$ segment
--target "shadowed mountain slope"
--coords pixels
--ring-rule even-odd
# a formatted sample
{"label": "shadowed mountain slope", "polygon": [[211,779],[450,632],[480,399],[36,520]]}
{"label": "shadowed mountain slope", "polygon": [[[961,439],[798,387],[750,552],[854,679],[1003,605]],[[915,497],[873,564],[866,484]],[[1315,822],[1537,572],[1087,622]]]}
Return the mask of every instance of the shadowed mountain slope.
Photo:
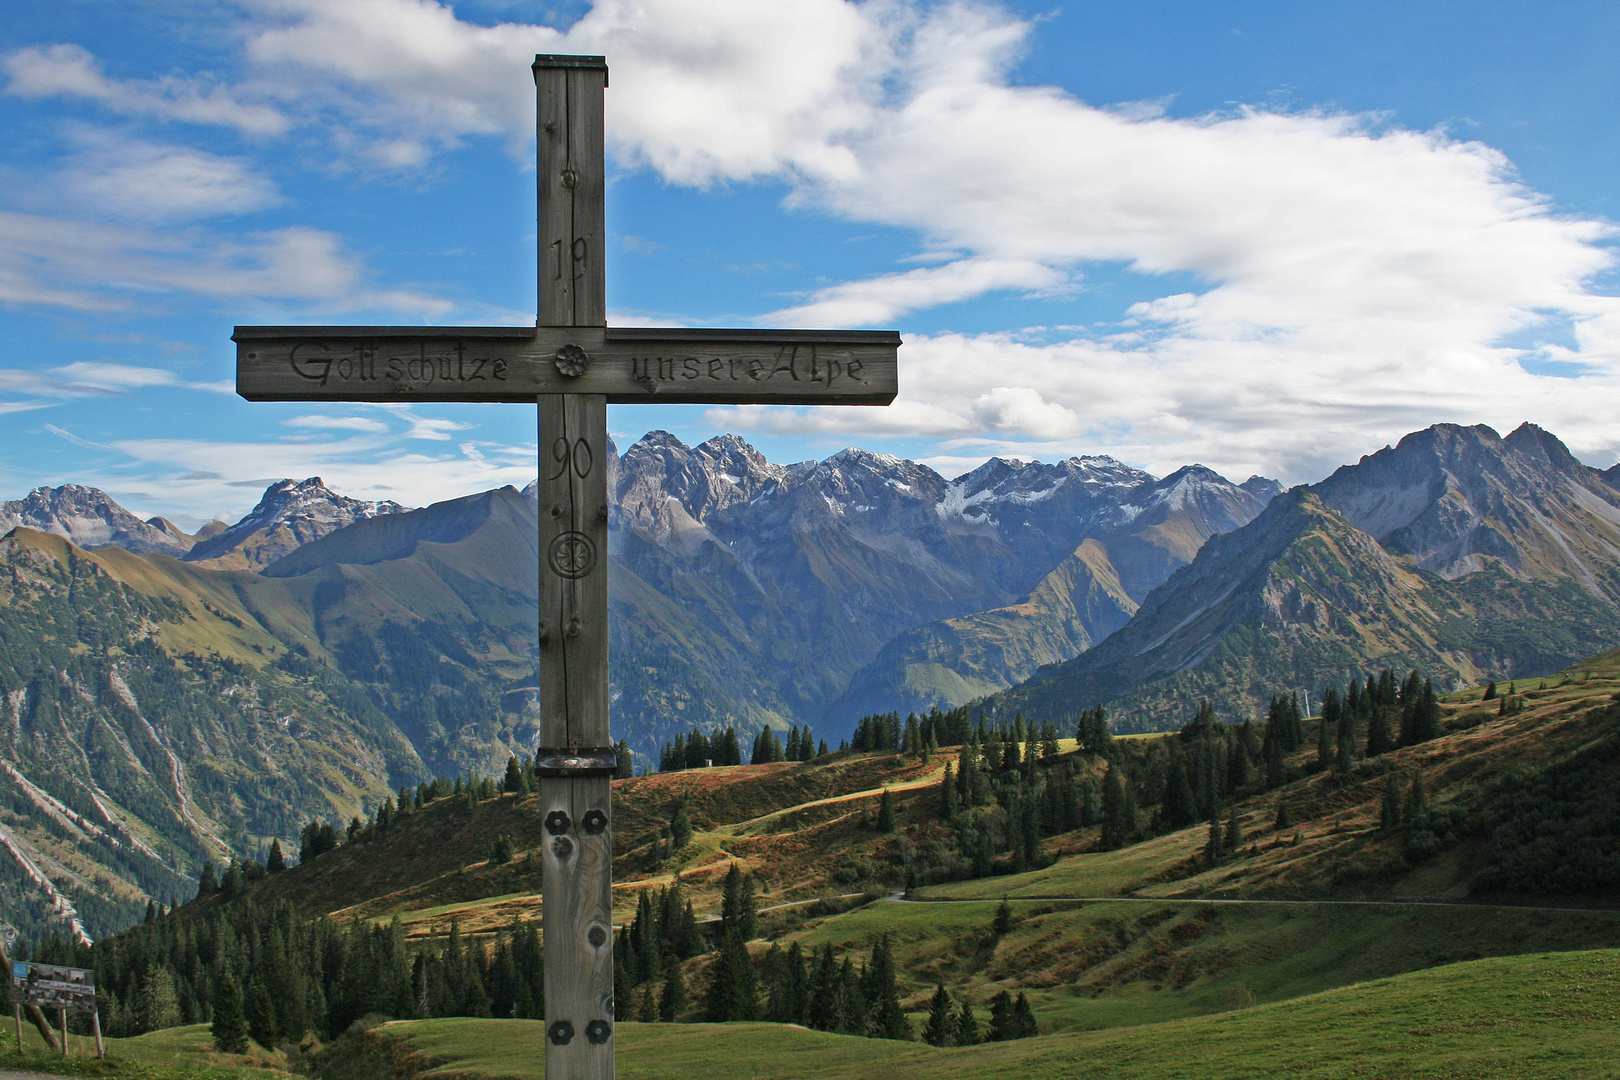
{"label": "shadowed mountain slope", "polygon": [[1192,562],[1149,596],[1129,625],[1077,659],[1041,670],[1029,683],[990,701],[990,706],[1068,717],[1093,704],[1115,702],[1117,720],[1128,730],[1157,730],[1184,722],[1204,697],[1229,719],[1250,717],[1278,687],[1320,688],[1377,667],[1424,668],[1448,686],[1562,667],[1597,647],[1620,645],[1620,608],[1613,602],[1620,500],[1596,472],[1575,461],[1555,438],[1526,424],[1504,441],[1488,429],[1441,426],[1420,432],[1315,486],[1281,495],[1251,524],[1206,543]]}

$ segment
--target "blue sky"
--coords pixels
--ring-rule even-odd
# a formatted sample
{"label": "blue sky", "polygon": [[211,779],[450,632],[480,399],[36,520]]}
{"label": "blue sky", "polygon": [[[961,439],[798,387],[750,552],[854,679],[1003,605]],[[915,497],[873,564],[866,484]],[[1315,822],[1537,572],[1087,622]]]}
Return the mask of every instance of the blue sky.
{"label": "blue sky", "polygon": [[1301,483],[1430,423],[1542,424],[1599,467],[1620,457],[1620,309],[1614,272],[1618,12],[1601,3],[1073,4],[700,0],[437,4],[417,0],[64,1],[12,7],[0,29],[0,499],[64,481],[99,485],[134,510],[195,526],[218,514],[234,521],[274,478],[319,475],[344,494],[422,504],[533,476],[534,414],[521,406],[330,406],[243,403],[231,394],[233,323],[295,322],[531,324],[534,312],[532,54],[587,51],[609,57],[609,320],[620,324],[879,326],[903,331],[901,400],[885,410],[615,406],[609,425],[622,444],[657,426],[692,442],[736,430],[777,461],[819,458],[852,444],[920,459],[951,475],[995,453],[1044,459],[1103,452],[1160,474],[1196,460],[1239,480],[1255,472]]}

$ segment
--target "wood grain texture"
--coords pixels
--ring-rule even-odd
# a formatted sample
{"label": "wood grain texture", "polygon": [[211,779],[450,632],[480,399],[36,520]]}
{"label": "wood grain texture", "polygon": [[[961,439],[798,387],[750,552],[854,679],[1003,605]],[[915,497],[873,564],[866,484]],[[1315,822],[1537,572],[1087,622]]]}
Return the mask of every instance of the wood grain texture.
{"label": "wood grain texture", "polygon": [[[655,330],[582,327],[505,328],[236,327],[238,394],[252,401],[530,401],[543,394],[601,394],[614,404],[692,402],[722,404],[889,404],[897,394],[899,334],[889,331],[763,330]],[[556,366],[559,350],[576,347],[587,361],[583,374],[568,376]]]}
{"label": "wood grain texture", "polygon": [[[560,1021],[568,1022],[573,1038],[564,1046],[547,1037],[545,1045],[545,1075],[548,1080],[611,1080],[614,1074],[613,941],[611,918],[611,817],[609,805],[609,779],[605,777],[541,778],[540,793],[547,817],[559,810],[567,815],[571,828],[562,836],[544,835],[542,866],[544,970],[547,1033]],[[608,816],[608,827],[594,836],[583,825],[592,809]],[[606,1022],[608,1037],[601,1043],[591,1043],[588,1033],[592,1021]],[[599,931],[600,946],[592,943],[592,931]]]}
{"label": "wood grain texture", "polygon": [[605,326],[604,194],[605,190],[603,111],[607,67],[549,62],[560,58],[537,58],[533,69],[537,93],[538,326]]}
{"label": "wood grain texture", "polygon": [[600,395],[548,395],[539,399],[538,445],[541,451],[538,496],[540,568],[540,627],[541,746],[557,749],[611,746],[608,722],[608,522],[606,482],[606,399]]}

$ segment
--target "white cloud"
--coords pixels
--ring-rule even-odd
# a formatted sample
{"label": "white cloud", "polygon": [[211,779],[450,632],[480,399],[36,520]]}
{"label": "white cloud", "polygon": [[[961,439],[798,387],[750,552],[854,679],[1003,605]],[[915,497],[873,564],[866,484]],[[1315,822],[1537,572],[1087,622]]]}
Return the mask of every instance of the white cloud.
{"label": "white cloud", "polygon": [[84,439],[60,427],[48,423],[43,425],[44,430],[82,448],[100,450],[112,450],[116,448],[104,444]]}
{"label": "white cloud", "polygon": [[269,104],[240,101],[233,90],[201,78],[168,77],[151,80],[117,80],[107,77],[92,54],[76,43],[22,48],[7,55],[0,63],[9,80],[4,91],[8,94],[28,98],[67,97],[94,100],[115,113],[205,125],[230,127],[248,135],[278,135],[290,126],[286,116]]}
{"label": "white cloud", "polygon": [[283,95],[341,111],[369,138],[374,160],[409,167],[420,163],[429,151],[472,135],[504,135],[516,155],[529,161],[533,136],[533,89],[512,73],[526,69],[536,53],[599,53],[610,57],[612,89],[607,101],[609,138],[627,160],[645,162],[679,183],[703,183],[770,173],[789,167],[820,176],[851,175],[857,162],[836,138],[866,125],[877,83],[859,71],[884,67],[878,59],[889,43],[869,12],[837,0],[601,0],[565,33],[549,27],[511,23],[483,27],[459,20],[451,7],[428,0],[268,0],[260,5],[273,24],[250,37],[246,53]]}
{"label": "white cloud", "polygon": [[[1256,470],[1304,480],[1410,429],[1440,420],[1542,423],[1597,460],[1620,451],[1606,418],[1620,407],[1620,303],[1591,284],[1614,264],[1610,223],[1556,212],[1493,148],[1367,116],[1239,109],[1215,116],[1173,117],[1160,106],[1100,109],[1056,88],[1018,85],[1011,67],[1035,25],[986,3],[911,4],[903,0],[600,0],[571,27],[471,24],[434,0],[259,0],[245,50],[266,93],[391,168],[414,168],[467,137],[498,137],[526,162],[533,135],[532,90],[520,72],[536,52],[604,52],[613,66],[607,130],[617,159],[686,185],[780,177],[793,204],[912,233],[923,265],[827,285],[762,320],[802,325],[882,325],[932,307],[1008,290],[1063,299],[1101,265],[1175,280],[1112,322],[1056,333],[906,336],[900,401],[888,409],[716,409],[712,421],[747,430],[936,438],[940,460],[997,452],[1046,455],[1101,450],[1162,470],[1197,459],[1237,476]],[[372,296],[360,263],[331,233],[293,228],[226,241],[199,233],[130,230],[0,214],[0,300],[88,307],[128,304],[144,290],[337,305],[408,306],[422,298]],[[66,94],[110,102],[109,81],[86,53],[60,46],[11,54],[11,94]],[[201,82],[131,83],[148,114],[214,98]],[[1546,324],[1569,324],[1573,343],[1524,350],[1502,346]],[[223,190],[251,203],[251,187],[233,187],[218,158],[195,165],[201,203],[212,167]],[[413,419],[410,437],[448,442],[456,426]],[[1564,368],[1569,379],[1527,372],[1521,362]]]}
{"label": "white cloud", "polygon": [[[164,513],[197,521],[207,520],[223,507],[221,516],[234,521],[248,511],[260,495],[259,483],[269,484],[281,475],[301,477],[320,475],[333,490],[354,498],[391,499],[409,506],[420,506],[507,484],[521,487],[535,478],[535,446],[481,446],[482,455],[401,453],[396,439],[359,435],[330,442],[223,442],[181,439],[120,440],[114,446],[130,460],[120,464],[118,475],[104,478],[92,473],[76,482],[127,490],[136,482],[162,486]],[[267,462],[279,474],[266,477]],[[227,480],[242,477],[260,477],[260,481]],[[146,479],[131,480],[132,471]]]}
{"label": "white cloud", "polygon": [[128,309],[150,294],[181,293],[240,301],[295,302],[318,309],[391,309],[440,318],[453,308],[448,302],[416,293],[367,288],[364,267],[336,234],[304,226],[293,226],[229,237],[205,231],[146,228],[0,210],[0,302],[57,306],[86,311]]}
{"label": "white cloud", "polygon": [[450,441],[452,432],[472,429],[475,425],[441,418],[408,417],[412,425],[404,436],[408,438],[433,441]]}
{"label": "white cloud", "polygon": [[287,419],[282,422],[287,426],[325,430],[346,430],[378,434],[389,431],[387,425],[375,419],[364,417],[350,417],[315,415],[305,415]]}
{"label": "white cloud", "polygon": [[107,394],[118,394],[145,387],[175,385],[176,379],[172,372],[160,369],[103,362],[81,361],[43,371],[32,369],[0,369],[0,391],[29,393],[44,398],[65,399]]}
{"label": "white cloud", "polygon": [[63,171],[61,182],[67,193],[91,210],[140,221],[175,221],[245,213],[273,206],[282,201],[272,182],[255,174],[244,160],[219,156],[184,146],[162,145],[100,133],[80,132],[81,147]]}
{"label": "white cloud", "polygon": [[1054,293],[1066,287],[1066,275],[1060,270],[1028,260],[960,259],[938,267],[923,268],[817,290],[808,304],[772,312],[755,320],[761,324],[800,327],[825,327],[886,325],[914,311],[967,299],[1000,289]]}

